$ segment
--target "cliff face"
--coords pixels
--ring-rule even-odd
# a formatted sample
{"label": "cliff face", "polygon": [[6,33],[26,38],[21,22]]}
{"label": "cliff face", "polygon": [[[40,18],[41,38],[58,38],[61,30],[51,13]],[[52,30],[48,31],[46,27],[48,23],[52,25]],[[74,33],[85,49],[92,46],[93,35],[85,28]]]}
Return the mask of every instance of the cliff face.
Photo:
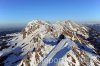
{"label": "cliff face", "polygon": [[[7,58],[1,62],[3,63],[1,64],[12,66],[10,65],[24,66],[89,66],[87,65],[94,66],[99,66],[100,64],[100,62],[99,57],[100,59],[99,52],[99,48],[98,50],[97,46],[100,42],[96,40],[98,40],[100,36],[98,33],[91,33],[94,31],[82,25],[79,25],[70,21],[64,21],[57,23],[48,23],[45,21],[38,20],[34,20],[28,23],[28,24],[23,31],[17,34],[13,39],[8,42],[10,45],[10,47],[0,52],[2,52],[8,53],[5,55],[6,54],[2,54]],[[63,40],[59,40],[61,41],[57,43],[59,35],[60,35],[62,34],[67,38]],[[51,61],[56,59],[57,61],[49,63],[50,60]],[[92,35],[94,35],[95,36],[91,38]],[[47,62],[46,63],[47,58],[49,61]]]}

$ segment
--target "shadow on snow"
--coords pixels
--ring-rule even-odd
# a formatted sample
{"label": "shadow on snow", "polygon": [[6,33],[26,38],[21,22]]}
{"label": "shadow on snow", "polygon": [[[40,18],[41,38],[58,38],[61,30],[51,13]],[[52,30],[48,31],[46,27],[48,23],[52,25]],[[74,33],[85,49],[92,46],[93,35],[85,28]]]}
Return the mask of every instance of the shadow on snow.
{"label": "shadow on snow", "polygon": [[[50,64],[49,62],[47,66],[56,66],[56,65],[63,56],[72,48],[68,45],[67,47],[66,45],[66,47],[62,49],[58,52],[56,54],[50,61]],[[57,61],[54,60],[57,59]],[[52,61],[53,61],[53,62],[52,63]]]}

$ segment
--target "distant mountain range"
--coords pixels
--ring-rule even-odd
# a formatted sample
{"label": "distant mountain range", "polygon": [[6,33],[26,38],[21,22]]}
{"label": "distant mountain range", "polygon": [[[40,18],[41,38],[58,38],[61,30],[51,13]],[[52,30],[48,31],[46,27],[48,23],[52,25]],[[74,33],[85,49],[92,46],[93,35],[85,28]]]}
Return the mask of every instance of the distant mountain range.
{"label": "distant mountain range", "polygon": [[89,24],[85,26],[92,28],[91,29],[97,30],[95,31],[100,32],[100,24]]}
{"label": "distant mountain range", "polygon": [[19,32],[23,31],[21,30],[24,29],[24,26],[20,27],[0,27],[0,36],[13,33]]}

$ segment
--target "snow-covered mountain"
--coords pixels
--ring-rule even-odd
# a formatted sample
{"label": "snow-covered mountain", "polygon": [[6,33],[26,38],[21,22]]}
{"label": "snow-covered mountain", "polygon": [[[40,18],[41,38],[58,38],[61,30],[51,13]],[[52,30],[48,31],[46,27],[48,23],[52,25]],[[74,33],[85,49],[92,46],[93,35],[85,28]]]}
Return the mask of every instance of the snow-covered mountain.
{"label": "snow-covered mountain", "polygon": [[0,44],[1,47],[0,48],[0,66],[100,66],[100,44],[100,34],[97,32],[93,30],[90,30],[92,29],[82,25],[80,25],[70,21],[63,21],[55,23],[49,23],[46,21],[36,20],[32,20],[34,21],[29,22],[27,26],[20,32],[16,34],[11,34],[10,34],[6,36],[11,36],[13,35],[13,37],[7,40],[6,43],[6,45],[9,47],[4,48],[6,47],[1,46],[3,44]]}

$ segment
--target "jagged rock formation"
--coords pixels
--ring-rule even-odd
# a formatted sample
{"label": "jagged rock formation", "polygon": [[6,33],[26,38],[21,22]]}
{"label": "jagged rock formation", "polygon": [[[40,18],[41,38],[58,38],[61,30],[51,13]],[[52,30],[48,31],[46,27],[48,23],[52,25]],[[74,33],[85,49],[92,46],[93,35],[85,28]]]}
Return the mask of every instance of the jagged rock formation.
{"label": "jagged rock formation", "polygon": [[[50,39],[48,38],[55,38],[59,37],[59,35],[63,34],[68,40],[64,46],[63,45],[61,49],[56,48],[58,49],[57,55],[55,54],[54,56],[56,57],[60,55],[62,56],[59,61],[60,62],[56,62],[54,65],[50,65],[48,62],[48,66],[90,66],[99,66],[100,64],[100,59],[99,53],[100,51],[97,45],[100,43],[100,41],[96,41],[100,39],[100,34],[96,33],[91,33],[90,31],[94,32],[91,29],[82,25],[79,25],[70,21],[64,21],[57,23],[48,23],[45,21],[38,20],[34,20],[28,23],[28,24],[23,31],[17,34],[12,40],[11,40],[7,42],[11,45],[8,48],[1,51],[4,54],[0,55],[7,58],[3,60],[2,59],[1,64],[4,64],[6,66],[37,66],[47,57],[50,53],[50,52],[54,51],[53,49],[60,44],[55,45],[49,44],[44,43],[43,40],[45,36],[46,40],[47,38],[49,43]],[[95,41],[94,38],[91,38],[92,34],[95,38]],[[56,40],[52,40],[55,42],[56,42]],[[70,49],[67,51],[68,47]],[[64,43],[63,41],[62,44]],[[51,55],[53,55],[52,53]],[[64,53],[61,53],[62,52]]]}

